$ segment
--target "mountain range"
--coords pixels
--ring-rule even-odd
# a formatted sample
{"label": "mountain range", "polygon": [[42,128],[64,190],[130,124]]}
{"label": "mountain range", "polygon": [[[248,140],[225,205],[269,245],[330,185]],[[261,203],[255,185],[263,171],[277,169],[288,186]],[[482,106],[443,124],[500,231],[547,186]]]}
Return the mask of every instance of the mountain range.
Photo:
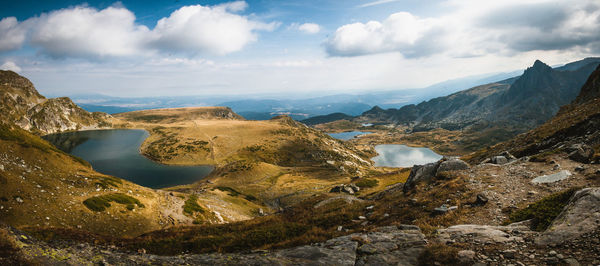
{"label": "mountain range", "polygon": [[567,104],[574,100],[586,79],[599,63],[599,61],[586,60],[586,64],[579,63],[555,69],[538,60],[512,83],[508,80],[483,85],[442,97],[435,98],[416,105],[406,105],[398,109],[384,109],[375,107],[359,116],[357,120],[363,121],[402,124],[408,125],[419,131],[441,128],[452,130],[462,129],[470,127],[479,127],[508,126],[522,132],[542,123],[549,119],[559,110],[560,106]]}

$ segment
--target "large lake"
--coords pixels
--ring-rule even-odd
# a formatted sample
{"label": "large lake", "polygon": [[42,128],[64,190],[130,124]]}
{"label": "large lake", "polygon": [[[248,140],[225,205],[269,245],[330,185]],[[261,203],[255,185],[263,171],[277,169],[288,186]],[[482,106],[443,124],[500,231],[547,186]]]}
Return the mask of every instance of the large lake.
{"label": "large lake", "polygon": [[375,162],[375,166],[400,167],[410,167],[414,165],[420,165],[438,161],[442,156],[427,148],[423,148],[409,147],[405,145],[393,144],[384,144],[380,145],[376,145],[375,149],[379,155],[370,159]]}
{"label": "large lake", "polygon": [[161,188],[193,183],[205,177],[213,170],[213,166],[177,166],[160,164],[145,157],[139,153],[140,144],[150,135],[144,130],[97,130],[93,131],[84,131],[54,134],[43,137],[61,150],[88,161],[96,171],[105,174],[119,177],[140,185],[152,188]]}
{"label": "large lake", "polygon": [[348,140],[353,138],[357,136],[371,133],[372,132],[353,131],[349,132],[333,133],[328,133],[331,137],[342,140]]}

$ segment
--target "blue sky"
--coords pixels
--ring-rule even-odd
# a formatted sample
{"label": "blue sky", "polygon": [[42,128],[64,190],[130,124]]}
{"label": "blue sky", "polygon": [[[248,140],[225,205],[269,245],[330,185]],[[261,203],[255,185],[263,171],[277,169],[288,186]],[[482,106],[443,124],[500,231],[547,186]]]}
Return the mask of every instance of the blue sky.
{"label": "blue sky", "polygon": [[23,0],[6,2],[0,12],[0,68],[14,70],[31,79],[41,92],[52,95],[70,95],[96,93],[118,96],[207,95],[265,95],[272,94],[317,95],[424,87],[437,82],[466,76],[523,69],[538,59],[550,64],[560,64],[600,53],[600,4],[591,0],[564,1],[540,0],[487,2],[470,0],[424,1],[368,0],[340,1],[172,1],[35,1]]}

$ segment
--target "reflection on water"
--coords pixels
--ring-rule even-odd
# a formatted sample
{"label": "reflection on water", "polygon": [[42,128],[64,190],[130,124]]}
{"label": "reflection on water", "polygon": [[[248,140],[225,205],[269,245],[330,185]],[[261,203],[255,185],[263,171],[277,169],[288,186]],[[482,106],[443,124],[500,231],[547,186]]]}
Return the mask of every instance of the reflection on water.
{"label": "reflection on water", "polygon": [[400,167],[410,167],[414,165],[420,165],[438,161],[442,156],[427,148],[421,148],[409,147],[405,145],[391,144],[375,145],[375,149],[379,155],[371,159],[375,162],[375,166]]}
{"label": "reflection on water", "polygon": [[43,137],[60,149],[73,155],[82,158],[90,163],[95,170],[102,173],[119,177],[143,186],[154,188],[160,188],[193,183],[207,176],[212,170],[213,166],[176,166],[160,164],[150,160],[139,153],[139,147],[148,136],[147,132],[143,130],[99,130],[95,131],[85,131],[54,134]]}
{"label": "reflection on water", "polygon": [[331,137],[342,140],[348,140],[360,135],[368,134],[371,132],[354,131],[350,131],[352,132],[331,133],[328,133]]}

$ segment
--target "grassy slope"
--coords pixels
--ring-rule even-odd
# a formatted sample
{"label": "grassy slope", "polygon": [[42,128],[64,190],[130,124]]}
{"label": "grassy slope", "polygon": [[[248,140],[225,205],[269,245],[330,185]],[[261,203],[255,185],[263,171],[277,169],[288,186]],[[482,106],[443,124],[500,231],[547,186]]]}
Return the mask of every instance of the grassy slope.
{"label": "grassy slope", "polygon": [[[327,191],[335,184],[350,182],[350,177],[366,175],[373,170],[368,162],[368,155],[343,142],[334,139],[316,130],[304,126],[286,117],[282,117],[268,121],[248,121],[236,119],[234,114],[226,118],[203,115],[211,112],[209,108],[202,108],[204,114],[194,113],[196,108],[178,108],[141,111],[116,115],[123,126],[147,129],[151,134],[141,147],[142,153],[151,158],[167,164],[215,164],[217,169],[207,178],[212,184],[201,181],[197,184],[173,188],[177,191],[193,191],[203,188],[212,193],[216,187],[228,187],[240,192],[240,199],[250,196],[257,199],[254,203],[267,205],[271,207],[288,206],[314,193]],[[186,119],[178,119],[183,115]]]}
{"label": "grassy slope", "polygon": [[[103,175],[92,170],[86,162],[61,152],[45,141],[15,126],[0,125],[0,170],[0,181],[2,188],[0,192],[0,221],[19,228],[30,227],[56,227],[77,228],[103,234],[135,235],[162,227],[158,224],[157,203],[159,195],[152,190],[109,176]],[[144,206],[129,210],[122,204],[113,204],[104,211],[96,212],[84,206],[83,201],[94,196],[109,194],[114,192],[124,193],[140,201]]]}

